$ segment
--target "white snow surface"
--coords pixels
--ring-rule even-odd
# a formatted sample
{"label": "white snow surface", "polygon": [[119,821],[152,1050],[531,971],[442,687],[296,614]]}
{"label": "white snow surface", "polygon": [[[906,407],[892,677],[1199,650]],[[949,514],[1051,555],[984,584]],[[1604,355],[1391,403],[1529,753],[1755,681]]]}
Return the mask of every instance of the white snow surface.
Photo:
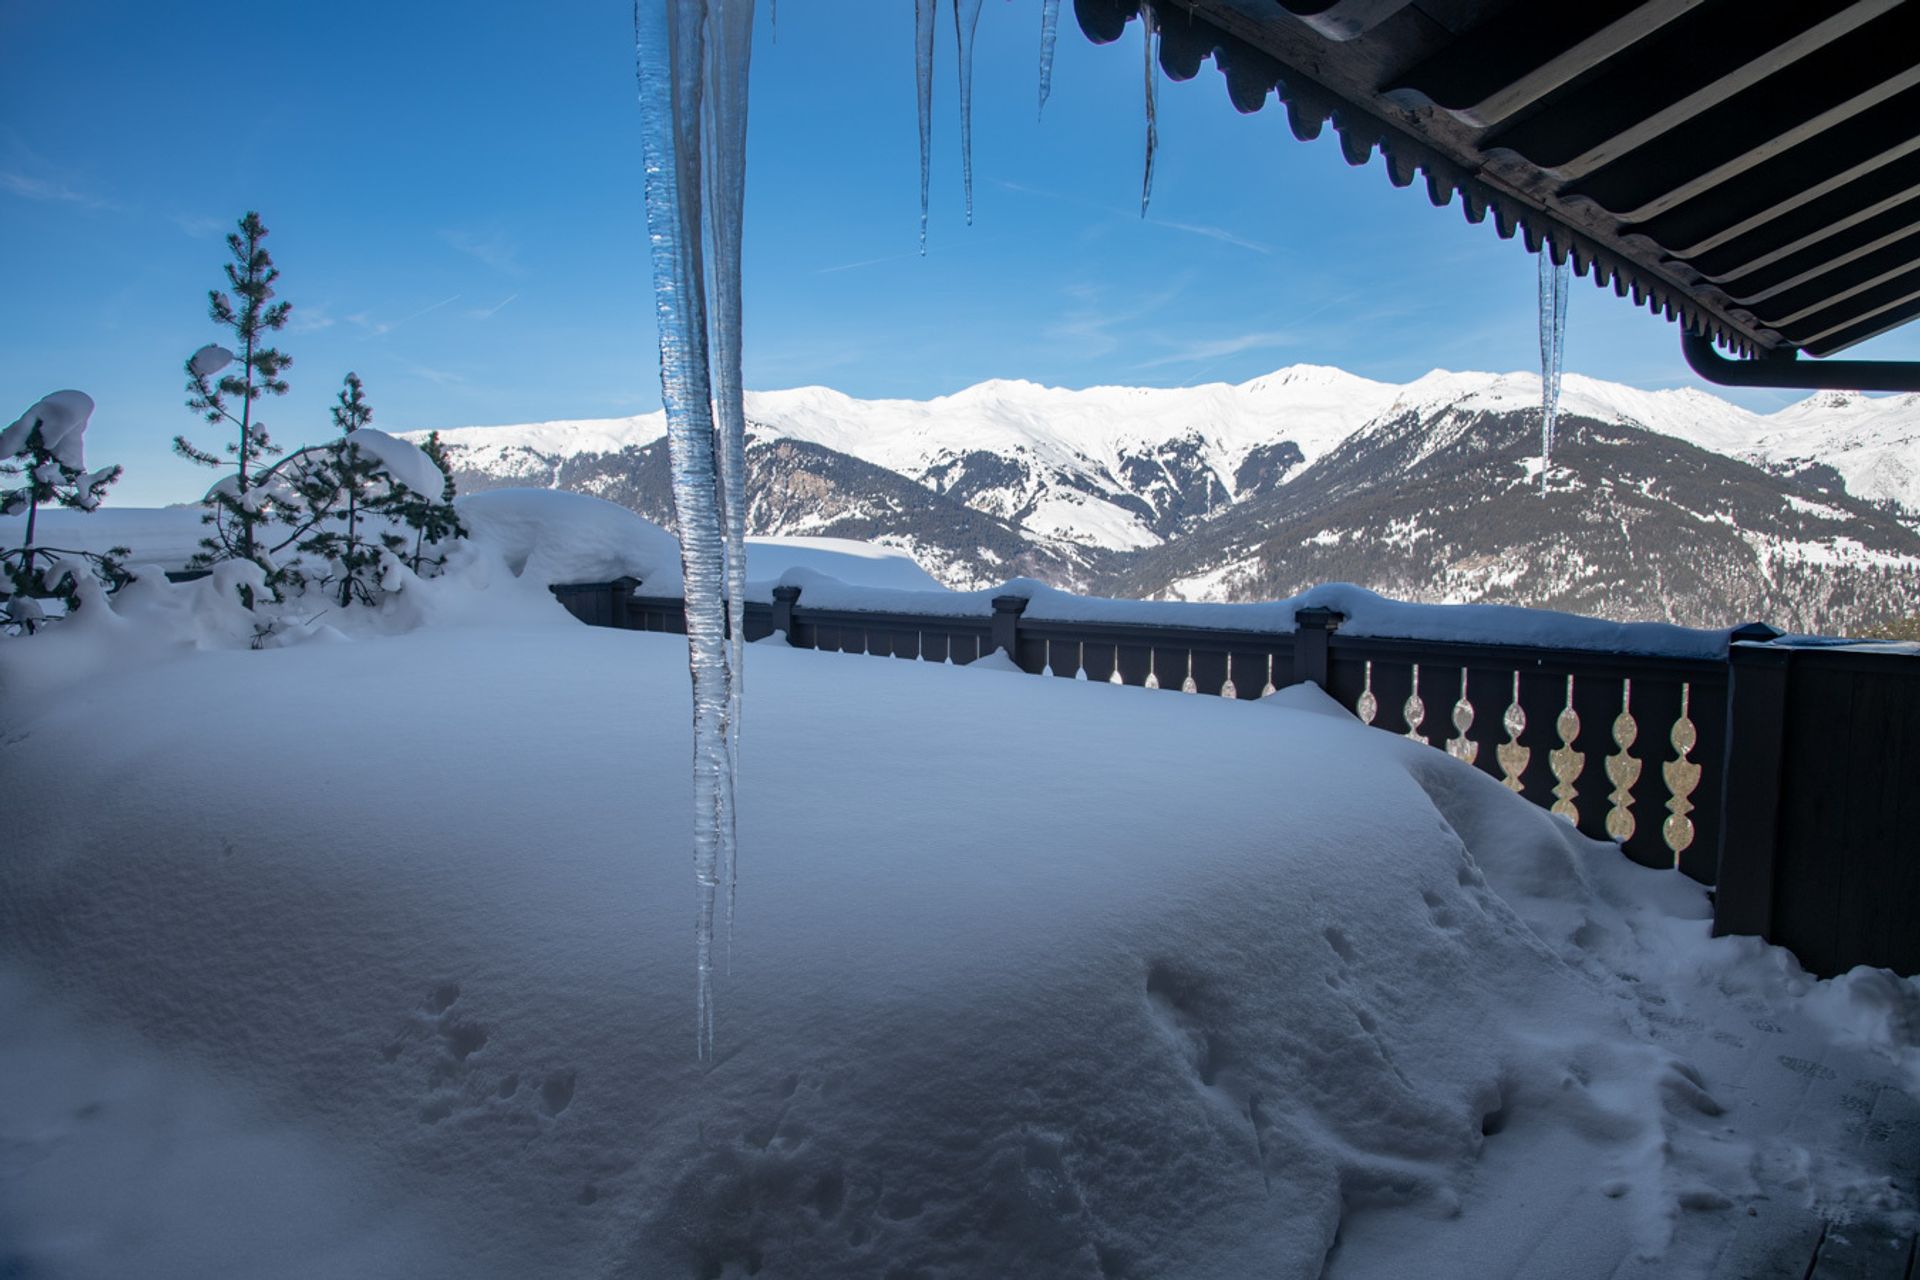
{"label": "white snow surface", "polygon": [[9,458],[24,451],[36,425],[39,429],[43,446],[61,463],[71,470],[85,471],[84,435],[95,407],[94,400],[84,392],[63,389],[45,396],[0,432],[0,458]]}
{"label": "white snow surface", "polygon": [[680,638],[578,627],[540,589],[501,593],[470,565],[428,584],[477,602],[422,614],[407,633],[273,648],[142,648],[157,629],[103,607],[0,648],[10,840],[0,879],[0,1232],[13,1267],[44,1277],[625,1276],[1469,1277],[1705,1276],[1732,1232],[1813,1211],[1912,1222],[1910,1191],[1890,1176],[1915,1137],[1920,986],[1869,971],[1814,984],[1779,950],[1709,935],[1705,894],[1675,873],[1642,870],[1445,754],[1363,726],[1309,686],[1256,703],[756,646],[737,924],[712,1065],[695,1065],[685,856],[690,840],[686,652]]}

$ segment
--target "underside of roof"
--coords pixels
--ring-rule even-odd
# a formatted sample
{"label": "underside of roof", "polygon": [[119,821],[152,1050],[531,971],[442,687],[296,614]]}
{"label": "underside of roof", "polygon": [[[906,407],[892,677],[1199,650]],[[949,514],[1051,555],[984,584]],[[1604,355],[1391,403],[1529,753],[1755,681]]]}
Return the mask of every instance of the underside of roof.
{"label": "underside of roof", "polygon": [[[1829,355],[1920,316],[1920,0],[1144,0],[1159,28],[1159,65],[1170,79],[1189,80],[1212,57],[1240,111],[1257,111],[1276,93],[1296,137],[1310,140],[1331,124],[1349,163],[1363,165],[1378,147],[1395,186],[1423,185],[1436,207],[1460,198],[1465,215],[1560,261],[1745,356]],[[1143,0],[1074,0],[1080,26],[1095,43],[1117,40]]]}

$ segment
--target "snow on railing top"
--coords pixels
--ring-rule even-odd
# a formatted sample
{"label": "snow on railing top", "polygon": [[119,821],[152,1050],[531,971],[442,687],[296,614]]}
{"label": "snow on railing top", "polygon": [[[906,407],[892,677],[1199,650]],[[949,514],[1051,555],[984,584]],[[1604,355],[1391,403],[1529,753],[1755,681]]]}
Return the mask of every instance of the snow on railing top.
{"label": "snow on railing top", "polygon": [[1495,604],[1420,604],[1393,600],[1353,584],[1324,584],[1285,600],[1240,604],[1115,599],[1077,595],[1028,578],[1013,578],[999,587],[973,591],[913,591],[851,585],[812,570],[796,568],[772,580],[749,584],[749,599],[765,602],[775,585],[799,586],[803,608],[960,618],[990,618],[995,597],[1018,596],[1028,601],[1023,617],[1028,622],[1078,622],[1285,633],[1295,630],[1295,614],[1302,608],[1326,608],[1341,614],[1340,633],[1361,637],[1567,649],[1686,658],[1724,659],[1733,629],[1699,629],[1652,622],[1615,622],[1556,611]]}

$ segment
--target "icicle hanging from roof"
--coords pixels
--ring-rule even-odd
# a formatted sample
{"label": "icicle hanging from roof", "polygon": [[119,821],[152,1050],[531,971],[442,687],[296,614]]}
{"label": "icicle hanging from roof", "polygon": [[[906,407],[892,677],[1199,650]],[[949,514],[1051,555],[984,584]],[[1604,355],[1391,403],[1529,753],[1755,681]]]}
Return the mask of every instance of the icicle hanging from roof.
{"label": "icicle hanging from roof", "polygon": [[932,84],[935,16],[935,0],[915,0],[916,40],[915,72],[916,76],[920,154],[920,252],[923,257],[926,252],[929,200]]}
{"label": "icicle hanging from roof", "polygon": [[[719,405],[720,397],[739,397],[739,309],[737,304],[746,94],[753,0],[638,0],[635,9],[637,68],[642,109],[646,207],[675,513],[680,543],[693,696],[695,836],[697,1055],[705,1061],[713,1054],[712,942],[718,892],[735,863],[733,722],[737,668],[731,661],[726,636],[727,527],[722,515],[723,479],[717,456],[738,445],[715,439],[743,420],[736,405]],[[712,238],[717,293],[710,311],[703,242]],[[710,315],[725,333],[709,334]]]}
{"label": "icicle hanging from roof", "polygon": [[1042,0],[1040,57],[1039,61],[1037,118],[1042,115],[1050,90],[1060,7],[1060,0]]}
{"label": "icicle hanging from roof", "polygon": [[971,89],[974,37],[983,0],[953,0],[953,6],[956,34],[965,220],[969,226],[972,221],[971,106]]}
{"label": "icicle hanging from roof", "polygon": [[1541,490],[1544,498],[1548,490],[1548,476],[1562,383],[1567,302],[1571,285],[1570,256],[1555,265],[1550,247],[1544,244],[1538,256],[1538,316],[1542,390],[1541,425],[1542,437]]}
{"label": "icicle hanging from roof", "polygon": [[1140,11],[1144,50],[1145,151],[1141,196],[1141,217],[1146,217],[1152,188],[1155,154],[1157,148],[1156,57],[1157,15],[1151,4],[1141,4]]}

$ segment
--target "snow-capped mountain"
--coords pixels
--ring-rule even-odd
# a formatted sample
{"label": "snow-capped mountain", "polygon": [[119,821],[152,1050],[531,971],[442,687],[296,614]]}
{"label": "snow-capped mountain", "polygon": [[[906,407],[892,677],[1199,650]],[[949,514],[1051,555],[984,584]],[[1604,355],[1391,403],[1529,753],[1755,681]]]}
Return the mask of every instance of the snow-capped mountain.
{"label": "snow-capped mountain", "polygon": [[[994,380],[933,401],[860,400],[821,386],[748,394],[751,531],[864,538],[907,549],[952,586],[980,586],[1022,572],[1084,590],[1224,600],[1280,594],[1317,579],[1348,579],[1414,598],[1509,600],[1621,616],[1708,622],[1758,616],[1792,628],[1847,629],[1920,610],[1920,398],[1822,394],[1772,414],[1756,414],[1700,390],[1647,391],[1569,375],[1547,500],[1539,498],[1538,376],[1436,371],[1400,387],[1326,368],[1299,365],[1238,385],[1070,390]],[[670,520],[662,415],[443,431],[464,489],[528,483],[585,490]]]}

